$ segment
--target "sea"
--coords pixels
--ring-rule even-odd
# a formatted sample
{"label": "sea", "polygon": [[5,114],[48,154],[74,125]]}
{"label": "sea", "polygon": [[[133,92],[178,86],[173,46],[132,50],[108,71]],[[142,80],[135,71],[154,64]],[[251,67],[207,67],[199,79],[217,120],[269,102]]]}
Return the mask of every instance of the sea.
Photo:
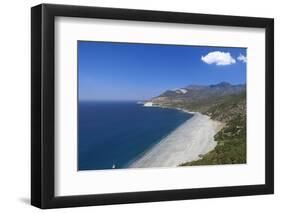
{"label": "sea", "polygon": [[126,168],[173,131],[184,122],[192,117],[193,115],[179,110],[166,108],[154,107],[145,107],[135,101],[80,101],[78,109],[78,170],[94,170],[115,169]]}

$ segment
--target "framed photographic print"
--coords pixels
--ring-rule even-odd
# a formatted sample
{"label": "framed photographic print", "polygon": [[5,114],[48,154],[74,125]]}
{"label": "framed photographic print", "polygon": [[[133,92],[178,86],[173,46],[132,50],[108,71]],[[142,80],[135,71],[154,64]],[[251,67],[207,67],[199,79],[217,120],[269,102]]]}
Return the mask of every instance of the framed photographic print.
{"label": "framed photographic print", "polygon": [[31,8],[31,21],[32,57],[31,70],[32,81],[31,200],[32,205],[42,208],[51,208],[175,200],[249,195],[270,194],[274,192],[274,154],[273,150],[274,128],[274,20],[269,18],[261,18],[137,10],[43,4]]}

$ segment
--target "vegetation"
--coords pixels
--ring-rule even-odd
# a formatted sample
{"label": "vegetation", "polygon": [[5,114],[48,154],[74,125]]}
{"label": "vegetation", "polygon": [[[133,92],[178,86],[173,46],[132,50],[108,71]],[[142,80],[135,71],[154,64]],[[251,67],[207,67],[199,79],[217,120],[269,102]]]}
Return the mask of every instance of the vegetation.
{"label": "vegetation", "polygon": [[196,111],[208,115],[211,119],[220,121],[224,123],[224,127],[215,135],[215,139],[217,142],[215,149],[204,155],[200,155],[200,160],[185,163],[180,166],[193,165],[227,164],[239,164],[246,163],[246,85],[232,85],[223,81],[221,84],[206,86],[197,86],[195,85],[184,88],[185,92],[181,92],[180,90],[169,90],[159,96],[149,100],[156,105],[179,108],[191,111]]}
{"label": "vegetation", "polygon": [[239,116],[228,122],[228,124],[222,130],[215,135],[215,139],[218,143],[215,149],[204,155],[199,160],[182,164],[181,166],[195,165],[230,164],[239,164],[246,163],[246,127],[245,123],[242,118]]}
{"label": "vegetation", "polygon": [[215,149],[204,155],[199,160],[182,164],[181,166],[195,165],[230,164],[239,164],[246,163],[246,111],[245,107],[246,97],[245,91],[237,95],[233,95],[223,98],[225,99],[215,106],[210,107],[205,113],[211,116],[211,118],[225,122],[225,127],[215,135],[215,140],[217,141],[217,145]]}

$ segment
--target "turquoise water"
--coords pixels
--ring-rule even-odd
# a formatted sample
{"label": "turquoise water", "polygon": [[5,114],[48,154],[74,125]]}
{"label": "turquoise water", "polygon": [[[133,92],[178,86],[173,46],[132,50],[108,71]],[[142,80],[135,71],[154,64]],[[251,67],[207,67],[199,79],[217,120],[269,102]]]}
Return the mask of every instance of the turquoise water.
{"label": "turquoise water", "polygon": [[135,102],[79,102],[78,135],[78,170],[89,170],[110,169],[114,166],[116,168],[125,168],[138,157],[150,148],[159,142],[166,136],[188,119],[192,117],[192,115],[178,110],[172,109],[153,107],[145,107]]}

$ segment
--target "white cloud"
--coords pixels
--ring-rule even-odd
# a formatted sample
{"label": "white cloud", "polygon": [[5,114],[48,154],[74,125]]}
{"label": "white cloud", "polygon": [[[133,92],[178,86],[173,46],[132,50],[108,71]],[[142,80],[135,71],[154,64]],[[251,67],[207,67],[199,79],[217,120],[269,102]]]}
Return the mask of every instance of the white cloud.
{"label": "white cloud", "polygon": [[247,57],[240,53],[240,54],[237,58],[237,60],[241,61],[245,63],[247,62]]}
{"label": "white cloud", "polygon": [[236,63],[236,61],[231,55],[229,52],[225,52],[216,51],[212,52],[211,52],[206,55],[201,57],[201,60],[206,63],[209,64],[224,65],[228,65]]}

